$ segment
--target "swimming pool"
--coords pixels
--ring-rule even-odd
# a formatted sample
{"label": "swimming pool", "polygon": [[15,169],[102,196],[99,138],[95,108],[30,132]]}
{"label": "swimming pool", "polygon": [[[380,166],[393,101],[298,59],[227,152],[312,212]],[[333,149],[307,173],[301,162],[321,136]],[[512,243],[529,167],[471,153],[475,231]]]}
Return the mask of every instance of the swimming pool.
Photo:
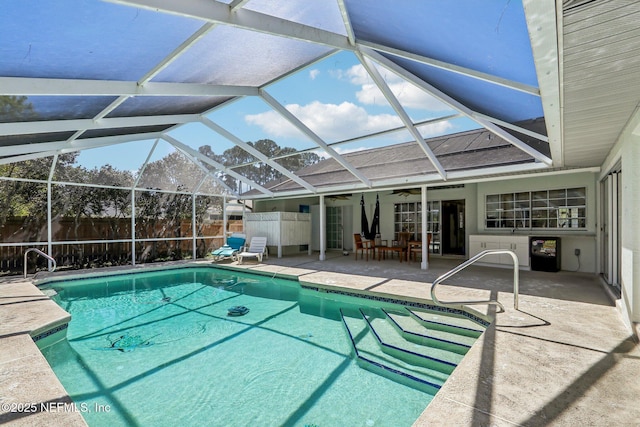
{"label": "swimming pool", "polygon": [[[367,333],[368,328],[381,322],[384,312],[396,324],[410,332],[410,316],[402,312],[406,308],[384,301],[371,301],[304,288],[295,281],[199,267],[50,283],[45,287],[55,301],[72,315],[66,339],[43,349],[43,353],[90,426],[139,425],[201,425],[240,426],[253,424],[268,425],[366,426],[411,425],[432,399],[435,392],[464,354],[464,350],[449,348],[451,366],[433,367],[433,356],[420,357],[415,350],[420,344],[414,341],[411,358],[428,361],[412,369],[409,375],[377,375],[369,371],[387,373],[400,370],[396,362],[381,362],[389,354],[376,354],[375,334]],[[250,310],[242,316],[229,316],[229,307],[244,306]],[[477,335],[468,332],[465,343],[471,344]],[[418,386],[410,380],[412,375],[424,379]],[[397,343],[386,343],[394,351],[399,347]]]}

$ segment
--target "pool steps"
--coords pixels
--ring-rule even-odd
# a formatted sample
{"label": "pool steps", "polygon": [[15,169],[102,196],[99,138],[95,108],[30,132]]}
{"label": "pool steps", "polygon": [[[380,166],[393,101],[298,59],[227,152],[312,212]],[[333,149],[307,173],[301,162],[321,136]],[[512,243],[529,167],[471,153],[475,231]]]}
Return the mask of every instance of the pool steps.
{"label": "pool steps", "polygon": [[[482,331],[466,318],[445,316],[440,313],[418,312],[408,309],[404,310],[386,310],[382,308],[341,308],[340,313],[345,330],[349,338],[354,355],[358,364],[368,370],[430,394],[435,394],[458,364]],[[467,336],[471,330],[476,337]]]}
{"label": "pool steps", "polygon": [[[425,312],[418,312],[407,308],[408,313],[426,327],[431,330],[437,330],[451,332],[457,335],[461,335],[476,338],[480,336],[484,330],[484,327],[476,323],[465,317],[449,314],[443,315],[439,313]],[[429,315],[429,319],[425,318]]]}
{"label": "pool steps", "polygon": [[[464,355],[475,341],[481,335],[482,331],[459,325],[449,325],[440,321],[442,316],[436,314],[432,314],[433,320],[426,320],[418,314],[408,309],[403,312],[399,311],[388,311],[383,309],[390,322],[405,339],[414,343],[447,350]],[[456,322],[454,316],[444,316],[451,318],[452,323]],[[464,323],[467,319],[459,319]]]}

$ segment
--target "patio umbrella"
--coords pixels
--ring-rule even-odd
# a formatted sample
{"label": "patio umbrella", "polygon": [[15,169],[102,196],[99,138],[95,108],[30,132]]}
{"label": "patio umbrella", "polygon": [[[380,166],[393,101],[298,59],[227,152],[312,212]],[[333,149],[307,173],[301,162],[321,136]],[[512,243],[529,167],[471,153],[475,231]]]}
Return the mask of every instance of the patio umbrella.
{"label": "patio umbrella", "polygon": [[369,232],[368,220],[367,220],[365,208],[365,204],[364,199],[362,194],[360,203],[361,207],[361,234],[366,238],[368,238]]}

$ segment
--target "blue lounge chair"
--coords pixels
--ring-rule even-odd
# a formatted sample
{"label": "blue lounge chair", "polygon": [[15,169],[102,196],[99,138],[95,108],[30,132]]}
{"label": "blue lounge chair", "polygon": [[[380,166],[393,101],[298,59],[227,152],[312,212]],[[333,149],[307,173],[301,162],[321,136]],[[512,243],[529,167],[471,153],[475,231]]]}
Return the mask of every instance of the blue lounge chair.
{"label": "blue lounge chair", "polygon": [[236,262],[237,258],[237,254],[240,249],[245,245],[246,239],[246,235],[242,234],[233,234],[227,238],[227,243],[223,246],[219,248],[212,252],[214,263],[226,259],[231,259]]}

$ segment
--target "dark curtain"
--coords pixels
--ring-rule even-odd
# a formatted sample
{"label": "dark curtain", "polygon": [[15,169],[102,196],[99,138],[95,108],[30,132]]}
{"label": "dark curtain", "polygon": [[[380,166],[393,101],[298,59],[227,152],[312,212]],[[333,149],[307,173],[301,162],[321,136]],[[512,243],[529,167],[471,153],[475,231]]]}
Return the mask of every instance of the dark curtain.
{"label": "dark curtain", "polygon": [[378,235],[380,234],[380,228],[379,230],[380,222],[380,211],[379,198],[377,194],[376,197],[376,202],[373,219],[371,224],[370,235],[372,236],[367,238],[372,239],[373,239]]}
{"label": "dark curtain", "polygon": [[376,202],[373,219],[371,224],[371,228],[369,230],[368,221],[366,215],[364,199],[362,194],[360,203],[361,205],[361,233],[366,239],[373,240],[379,232],[379,213],[380,209],[379,204],[379,199],[376,195]]}
{"label": "dark curtain", "polygon": [[368,238],[369,231],[369,227],[365,209],[365,204],[364,199],[362,194],[360,203],[361,207],[361,235],[366,238]]}

